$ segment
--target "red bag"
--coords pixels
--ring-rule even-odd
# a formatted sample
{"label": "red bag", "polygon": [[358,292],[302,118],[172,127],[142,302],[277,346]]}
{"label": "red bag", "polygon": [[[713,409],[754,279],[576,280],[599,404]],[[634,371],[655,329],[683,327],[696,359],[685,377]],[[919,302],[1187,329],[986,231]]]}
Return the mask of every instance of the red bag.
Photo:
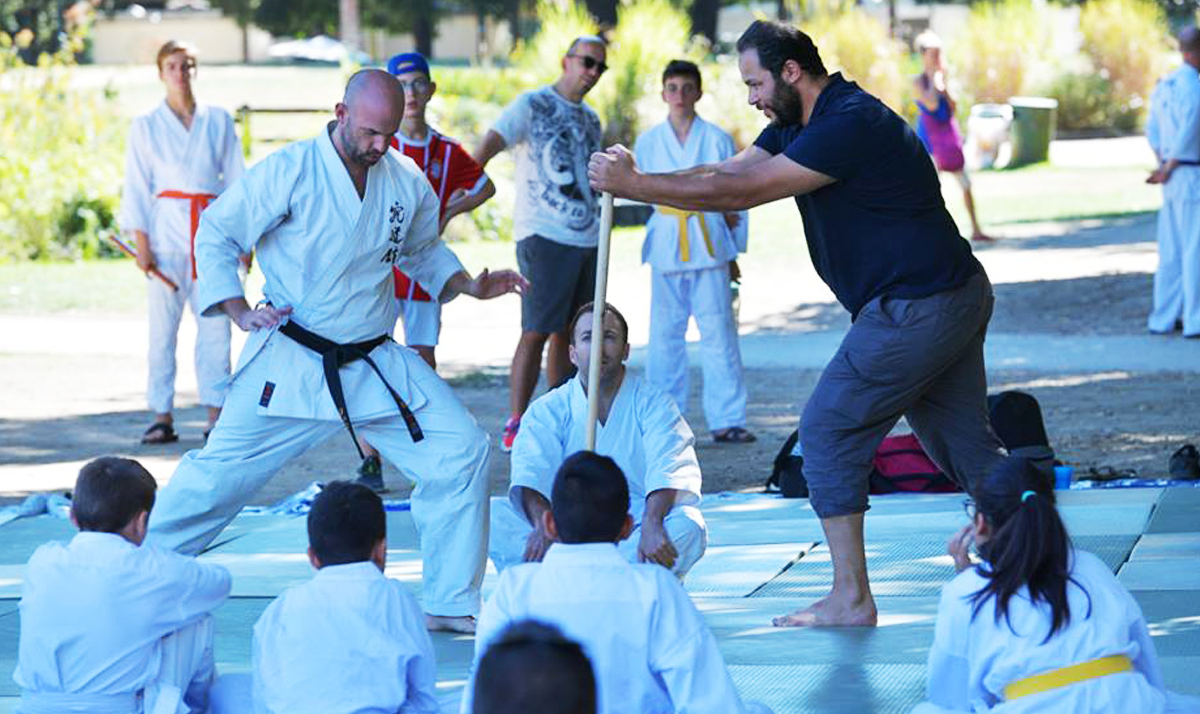
{"label": "red bag", "polygon": [[873,459],[874,468],[869,479],[870,493],[875,495],[902,492],[944,493],[962,491],[960,487],[937,467],[927,456],[915,435],[909,434],[884,438]]}

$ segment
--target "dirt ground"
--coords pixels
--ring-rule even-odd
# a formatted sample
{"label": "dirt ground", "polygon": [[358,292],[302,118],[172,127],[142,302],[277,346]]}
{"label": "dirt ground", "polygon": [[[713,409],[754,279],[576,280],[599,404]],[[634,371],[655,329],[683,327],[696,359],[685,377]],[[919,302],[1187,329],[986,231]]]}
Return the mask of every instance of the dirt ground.
{"label": "dirt ground", "polygon": [[[1200,378],[1200,341],[1145,337],[1144,318],[1150,306],[1154,254],[1152,214],[1103,221],[1010,228],[1003,242],[976,251],[996,286],[997,304],[989,334],[996,340],[1006,336],[1074,338],[1103,346],[1106,338],[1136,337],[1145,350],[1165,349],[1185,356],[1164,370],[1039,368],[1036,356],[1026,367],[989,369],[989,390],[1017,388],[1032,392],[1042,403],[1046,425],[1058,457],[1084,474],[1089,467],[1110,466],[1149,476],[1164,475],[1170,454],[1184,442],[1200,443]],[[69,488],[80,464],[102,453],[120,453],[141,459],[163,483],[184,452],[199,447],[203,413],[186,391],[176,417],[182,440],[174,445],[142,446],[136,440],[150,420],[142,406],[144,358],[119,344],[99,345],[88,353],[14,350],[19,335],[3,334],[5,324],[17,331],[53,332],[87,327],[88,321],[66,324],[61,316],[45,315],[19,321],[0,314],[0,503],[15,501],[31,491]],[[685,414],[696,430],[706,492],[761,489],[779,445],[792,429],[820,371],[815,368],[767,368],[747,353],[748,427],[760,436],[757,444],[716,446],[705,432],[699,403],[700,373],[693,367],[691,406]],[[743,334],[838,333],[850,323],[844,311],[826,297],[779,298],[774,302],[744,289],[743,300],[753,299],[758,307],[743,305]],[[272,505],[315,480],[352,477],[358,461],[348,436],[343,432],[289,465],[251,502]],[[497,435],[507,411],[507,373],[494,358],[474,364],[453,361],[444,373],[488,434]],[[508,456],[495,449],[489,467],[494,493],[504,492],[508,477]],[[411,488],[392,465],[384,473],[395,497],[403,497]],[[507,354],[507,345],[489,345],[491,356]],[[114,344],[127,338],[115,327]],[[106,335],[105,322],[91,326]],[[633,324],[634,337],[646,326]]]}

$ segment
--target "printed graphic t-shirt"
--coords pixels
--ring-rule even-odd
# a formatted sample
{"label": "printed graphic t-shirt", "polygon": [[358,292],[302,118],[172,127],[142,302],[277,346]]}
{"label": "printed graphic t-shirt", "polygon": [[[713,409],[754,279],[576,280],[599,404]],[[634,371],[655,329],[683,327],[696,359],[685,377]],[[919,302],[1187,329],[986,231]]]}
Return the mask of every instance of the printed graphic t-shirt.
{"label": "printed graphic t-shirt", "polygon": [[590,155],[601,148],[601,126],[597,114],[584,103],[571,102],[561,96],[550,85],[524,94],[510,104],[492,127],[515,153],[517,197],[515,206],[513,236],[517,241],[535,234],[562,244],[583,247],[594,247],[598,244],[599,212],[598,195],[593,192],[587,179],[587,165]]}

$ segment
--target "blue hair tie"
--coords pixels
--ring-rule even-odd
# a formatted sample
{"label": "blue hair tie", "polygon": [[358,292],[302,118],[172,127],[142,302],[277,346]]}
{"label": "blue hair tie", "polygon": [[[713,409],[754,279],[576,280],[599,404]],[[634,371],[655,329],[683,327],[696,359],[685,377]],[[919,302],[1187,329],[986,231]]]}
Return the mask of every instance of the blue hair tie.
{"label": "blue hair tie", "polygon": [[1031,490],[1027,490],[1022,493],[1021,498],[1021,502],[1023,503],[1037,494]]}

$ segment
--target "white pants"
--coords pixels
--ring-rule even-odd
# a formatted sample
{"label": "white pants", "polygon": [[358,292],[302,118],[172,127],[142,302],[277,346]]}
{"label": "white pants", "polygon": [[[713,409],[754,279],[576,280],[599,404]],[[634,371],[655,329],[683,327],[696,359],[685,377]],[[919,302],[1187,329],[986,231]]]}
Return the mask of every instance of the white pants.
{"label": "white pants", "polygon": [[175,389],[177,337],[185,303],[189,305],[197,326],[194,356],[200,403],[206,406],[222,407],[226,392],[225,382],[230,373],[231,328],[228,316],[201,317],[199,313],[197,284],[192,278],[190,255],[157,255],[159,270],[178,285],[179,291],[173,291],[158,278],[151,278],[148,283],[149,337],[147,398],[149,409],[158,415],[172,412]]}
{"label": "white pants", "polygon": [[[500,571],[522,562],[527,539],[533,529],[523,513],[506,497],[493,497],[491,508],[491,537],[488,550],[493,562]],[[682,579],[703,555],[707,545],[707,529],[702,514],[698,508],[688,505],[677,505],[670,510],[664,520],[664,527],[679,554],[672,572]],[[627,561],[634,563],[638,562],[637,548],[641,531],[639,522],[628,538],[618,543],[618,548]]]}
{"label": "white pants", "polygon": [[[479,611],[480,589],[486,563],[488,503],[487,461],[490,441],[450,388],[413,351],[403,351],[410,380],[429,401],[414,412],[425,439],[414,444],[400,415],[354,425],[357,433],[365,437],[416,486],[410,501],[423,557],[423,602],[426,613],[458,617]],[[160,492],[150,518],[150,541],[183,553],[196,554],[208,545],[254,495],[288,461],[345,429],[339,421],[262,416],[256,412],[269,361],[256,358],[236,377],[220,418],[203,449],[186,453],[170,481]],[[305,545],[296,543],[298,553]]]}
{"label": "white pants", "polygon": [[440,303],[432,301],[419,301],[400,299],[400,313],[403,324],[405,337],[404,344],[411,347],[422,346],[437,346],[440,333],[442,307]]}
{"label": "white pants", "polygon": [[215,628],[212,616],[206,616],[195,623],[164,637],[161,641],[156,676],[144,687],[144,695],[139,703],[136,691],[121,695],[71,694],[24,691],[16,710],[17,714],[200,714],[208,711],[209,693],[215,674],[213,650]]}
{"label": "white pants", "polygon": [[[1159,264],[1154,278],[1153,308],[1148,319],[1148,329],[1158,332],[1171,332],[1177,319],[1183,321],[1183,335],[1200,337],[1200,200],[1165,200],[1159,212],[1157,224],[1157,236],[1159,251]],[[1176,171],[1192,168],[1185,167]]]}
{"label": "white pants", "polygon": [[694,316],[700,333],[700,350],[703,379],[703,407],[709,431],[746,426],[746,392],[737,329],[733,313],[728,264],[715,267],[698,270],[671,272],[652,271],[651,316],[646,377],[651,383],[672,396],[681,412],[687,412],[689,369],[685,339],[689,318]]}

